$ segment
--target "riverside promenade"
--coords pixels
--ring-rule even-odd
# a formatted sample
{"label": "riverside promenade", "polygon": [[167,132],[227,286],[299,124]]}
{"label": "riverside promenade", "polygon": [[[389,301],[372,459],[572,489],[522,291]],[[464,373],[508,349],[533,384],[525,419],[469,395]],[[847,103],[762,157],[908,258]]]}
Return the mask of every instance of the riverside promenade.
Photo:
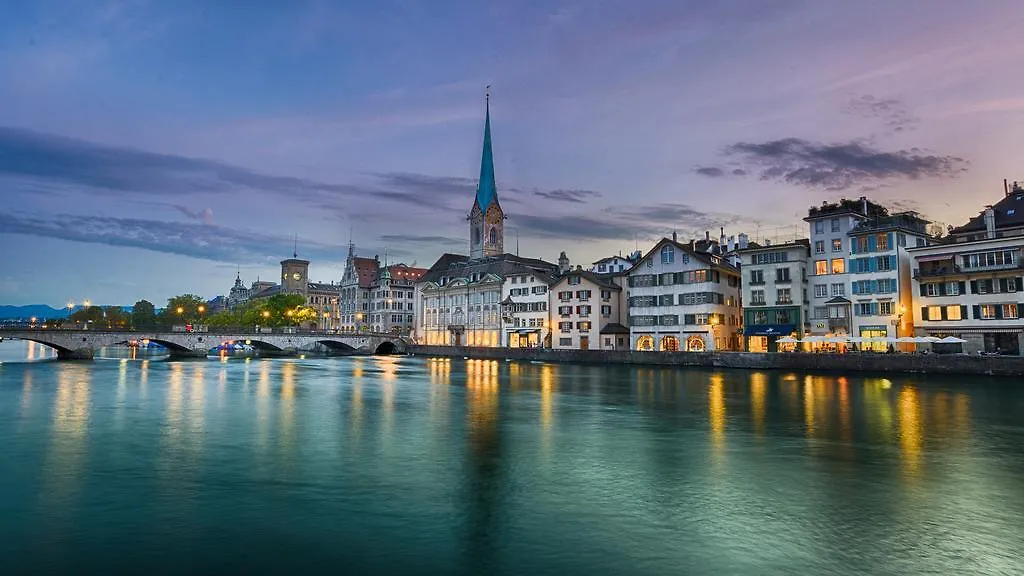
{"label": "riverside promenade", "polygon": [[622,350],[568,350],[508,348],[455,347],[410,345],[406,351],[414,355],[484,359],[535,361],[566,363],[648,365],[759,370],[780,370],[805,372],[860,373],[914,373],[931,374],[1024,377],[1024,357],[966,355],[962,354],[872,353],[825,354],[817,353],[681,352],[646,352]]}

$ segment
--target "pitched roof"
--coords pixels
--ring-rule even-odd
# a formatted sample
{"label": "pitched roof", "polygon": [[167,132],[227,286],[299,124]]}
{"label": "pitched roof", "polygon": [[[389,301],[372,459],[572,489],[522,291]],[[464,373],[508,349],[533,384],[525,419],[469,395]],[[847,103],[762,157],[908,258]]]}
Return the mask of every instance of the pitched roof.
{"label": "pitched roof", "polygon": [[310,282],[307,287],[309,291],[316,292],[327,292],[331,293],[340,292],[341,287],[340,284],[326,283],[322,283]]}
{"label": "pitched roof", "polygon": [[428,271],[420,278],[420,282],[439,282],[442,277],[469,277],[474,274],[484,275],[491,274],[503,278],[517,274],[531,274],[550,285],[554,280],[558,269],[557,265],[539,259],[525,258],[509,254],[503,254],[491,257],[474,259],[470,260],[466,256],[447,253],[442,255]]}
{"label": "pitched roof", "polygon": [[612,290],[622,290],[620,286],[611,281],[611,275],[601,275],[585,270],[570,270],[560,275],[556,280],[554,285],[560,284],[563,281],[571,277],[579,277],[584,278],[600,287]]}
{"label": "pitched roof", "polygon": [[688,245],[679,243],[668,238],[662,238],[645,254],[634,264],[633,269],[637,268],[640,264],[655,253],[664,244],[670,244],[687,254],[711,266],[716,266],[731,272],[739,274],[739,270],[720,255],[714,255],[691,249]]}
{"label": "pitched roof", "polygon": [[608,334],[629,334],[629,329],[623,325],[619,323],[609,323],[600,329],[599,333],[603,335]]}
{"label": "pitched roof", "polygon": [[[1024,191],[1015,189],[991,207],[995,216],[995,225],[996,229],[1024,227]],[[972,218],[965,224],[952,230],[950,234],[960,234],[974,232],[985,231],[984,210],[979,215]]]}
{"label": "pitched roof", "polygon": [[358,279],[360,288],[370,288],[377,278],[379,271],[379,260],[372,258],[354,257],[353,263]]}

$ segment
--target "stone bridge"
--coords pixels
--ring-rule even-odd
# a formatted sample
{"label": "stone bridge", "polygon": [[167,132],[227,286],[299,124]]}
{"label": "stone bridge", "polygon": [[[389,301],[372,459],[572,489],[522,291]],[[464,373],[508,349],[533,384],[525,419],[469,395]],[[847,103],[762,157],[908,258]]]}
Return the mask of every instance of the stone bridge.
{"label": "stone bridge", "polygon": [[97,349],[145,340],[166,347],[171,357],[205,357],[222,344],[233,343],[250,345],[262,355],[290,355],[304,353],[328,353],[340,355],[405,353],[406,349],[406,340],[394,334],[302,332],[289,333],[201,332],[120,331],[41,329],[17,330],[5,329],[0,331],[0,339],[19,339],[37,342],[55,348],[59,359],[92,359]]}

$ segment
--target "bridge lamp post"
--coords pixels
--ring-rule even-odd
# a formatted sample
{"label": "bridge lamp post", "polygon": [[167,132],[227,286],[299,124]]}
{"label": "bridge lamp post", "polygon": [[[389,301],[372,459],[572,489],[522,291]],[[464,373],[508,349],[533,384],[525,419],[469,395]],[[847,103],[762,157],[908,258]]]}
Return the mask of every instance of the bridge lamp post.
{"label": "bridge lamp post", "polygon": [[91,305],[91,301],[87,299],[85,300],[84,300],[83,304],[85,308],[89,308]]}

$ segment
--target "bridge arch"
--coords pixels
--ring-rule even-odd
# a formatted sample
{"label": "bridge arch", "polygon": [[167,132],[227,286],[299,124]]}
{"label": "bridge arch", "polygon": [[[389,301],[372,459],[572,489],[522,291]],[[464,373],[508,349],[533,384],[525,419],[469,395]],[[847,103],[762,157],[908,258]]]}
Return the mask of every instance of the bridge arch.
{"label": "bridge arch", "polygon": [[7,341],[16,340],[28,341],[40,344],[48,347],[54,350],[61,356],[73,352],[70,348],[56,344],[53,341],[42,338],[19,336],[15,338],[0,338],[0,341],[7,340]]}
{"label": "bridge arch", "polygon": [[398,348],[393,341],[385,340],[377,345],[374,351],[374,354],[381,355],[392,355],[398,353]]}
{"label": "bridge arch", "polygon": [[324,346],[334,352],[344,352],[342,353],[356,352],[358,349],[347,343],[336,339],[324,339],[316,341],[316,343]]}

